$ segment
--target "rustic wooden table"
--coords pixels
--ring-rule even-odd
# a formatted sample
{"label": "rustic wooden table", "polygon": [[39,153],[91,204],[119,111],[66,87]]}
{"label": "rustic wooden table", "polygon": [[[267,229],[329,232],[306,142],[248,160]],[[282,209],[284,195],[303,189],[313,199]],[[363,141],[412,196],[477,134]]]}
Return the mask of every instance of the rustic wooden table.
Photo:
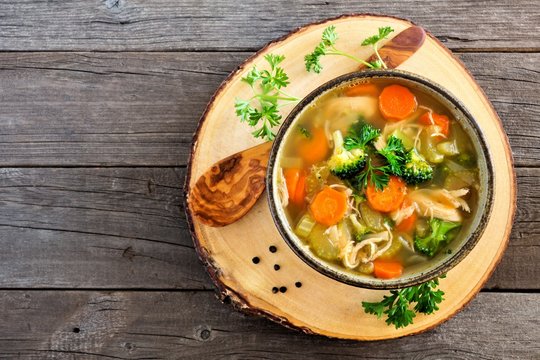
{"label": "rustic wooden table", "polygon": [[[537,0],[491,1],[375,1],[353,4],[347,1],[175,1],[171,0],[3,1],[0,5],[0,162],[0,357],[5,358],[246,358],[401,358],[540,359],[540,199],[538,192],[540,169],[540,71],[540,8]],[[198,119],[215,89],[231,70],[267,42],[309,22],[350,12],[374,12],[409,18],[433,33],[461,58],[485,90],[502,119],[512,145],[518,181],[518,208],[509,248],[495,273],[475,300],[456,317],[437,328],[415,337],[372,343],[339,341],[296,333],[268,321],[243,315],[216,300],[212,285],[194,251],[183,213],[182,191],[188,152]]]}

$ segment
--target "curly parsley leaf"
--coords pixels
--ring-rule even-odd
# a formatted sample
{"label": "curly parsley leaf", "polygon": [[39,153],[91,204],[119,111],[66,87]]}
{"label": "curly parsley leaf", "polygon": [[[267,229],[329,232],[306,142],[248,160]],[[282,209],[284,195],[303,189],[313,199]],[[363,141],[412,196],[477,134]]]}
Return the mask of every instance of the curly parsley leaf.
{"label": "curly parsley leaf", "polygon": [[374,186],[378,190],[383,190],[387,186],[390,179],[388,166],[373,166],[371,158],[369,156],[365,167],[360,174],[359,173],[353,182],[353,186],[358,189],[366,188],[370,184]]}
{"label": "curly parsley leaf", "polygon": [[402,170],[405,159],[405,149],[403,145],[402,140],[392,135],[388,138],[387,145],[382,149],[377,152],[384,157],[388,163],[389,171],[393,174],[398,176],[402,176]]}
{"label": "curly parsley leaf", "polygon": [[380,130],[376,128],[371,125],[364,122],[362,117],[360,120],[352,125],[349,129],[347,135],[344,139],[344,145],[345,149],[350,150],[356,148],[360,148],[364,149],[369,143],[377,139],[380,134]]}
{"label": "curly parsley leaf", "polygon": [[308,72],[312,70],[316,73],[320,73],[322,66],[320,62],[321,57],[327,54],[327,48],[334,46],[338,38],[338,36],[335,30],[335,26],[332,25],[328,27],[323,31],[321,41],[315,48],[312,53],[308,54],[304,57],[306,69]]}
{"label": "curly parsley leaf", "polygon": [[301,125],[298,125],[298,129],[301,134],[307,139],[310,139],[312,136],[311,132],[305,127]]}
{"label": "curly parsley leaf", "polygon": [[335,26],[332,25],[324,29],[321,40],[311,53],[306,55],[304,59],[307,72],[312,71],[316,73],[320,73],[323,67],[320,61],[322,56],[329,55],[340,55],[351,59],[369,68],[375,69],[382,68],[386,68],[386,66],[378,53],[377,47],[379,42],[387,37],[394,30],[390,27],[382,27],[378,29],[378,34],[368,37],[362,41],[362,46],[371,45],[374,49],[377,59],[370,62],[363,60],[353,55],[337,49],[336,44],[338,37]]}
{"label": "curly parsley leaf", "polygon": [[[403,289],[395,290],[390,291],[390,295],[385,295],[380,302],[362,302],[362,306],[366,313],[375,315],[380,319],[383,315],[387,315],[386,323],[389,325],[394,325],[396,329],[412,324],[416,313],[431,314],[440,309],[438,305],[444,300],[443,296],[444,292],[438,288],[439,284],[439,279],[435,279],[422,284]],[[413,303],[416,303],[413,309],[410,308]],[[441,278],[445,278],[444,274]]]}
{"label": "curly parsley leaf", "polygon": [[280,65],[285,58],[284,55],[268,54],[264,57],[271,69],[260,70],[254,66],[241,80],[247,84],[254,90],[254,95],[249,99],[236,99],[235,104],[235,112],[242,122],[246,122],[249,125],[257,128],[252,133],[256,138],[260,138],[268,140],[273,140],[275,135],[272,129],[280,124],[282,117],[279,111],[280,101],[284,101],[285,104],[298,101],[298,98],[288,95],[282,90],[290,83],[288,75]]}
{"label": "curly parsley leaf", "polygon": [[374,51],[376,58],[377,59],[371,62],[372,68],[377,69],[383,68],[386,69],[387,67],[380,55],[378,50],[379,42],[386,38],[390,33],[394,31],[392,27],[380,27],[378,30],[378,34],[374,35],[363,40],[361,44],[362,46],[366,46],[371,45]]}
{"label": "curly parsley leaf", "polygon": [[389,27],[380,27],[378,30],[378,34],[369,37],[363,40],[361,44],[362,46],[373,45],[377,44],[380,41],[386,38],[390,33],[394,31],[393,28]]}

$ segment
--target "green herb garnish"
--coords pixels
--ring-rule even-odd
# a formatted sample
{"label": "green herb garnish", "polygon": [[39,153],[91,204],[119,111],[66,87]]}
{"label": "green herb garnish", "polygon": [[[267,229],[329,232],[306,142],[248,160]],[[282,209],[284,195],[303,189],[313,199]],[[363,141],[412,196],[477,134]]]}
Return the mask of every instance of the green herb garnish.
{"label": "green herb garnish", "polygon": [[378,51],[379,42],[387,37],[393,30],[391,27],[382,27],[378,29],[378,34],[374,35],[363,40],[362,45],[363,46],[371,45],[373,48],[377,57],[377,60],[370,62],[366,61],[355,56],[337,49],[335,46],[338,36],[334,25],[328,27],[323,31],[321,41],[310,54],[306,55],[304,59],[307,72],[312,71],[316,73],[320,73],[323,67],[320,61],[321,57],[327,55],[338,55],[347,57],[369,68],[375,69],[380,68],[387,68]]}
{"label": "green herb garnish", "polygon": [[[382,301],[378,302],[361,302],[366,313],[375,315],[380,319],[383,315],[387,315],[386,323],[389,325],[394,325],[396,329],[407,326],[413,323],[413,319],[416,315],[416,313],[431,314],[440,309],[438,305],[444,300],[443,296],[444,292],[437,288],[439,284],[439,279],[435,279],[422,284],[403,289],[389,291],[391,295],[385,295]],[[410,307],[413,303],[417,303],[411,311]],[[444,274],[441,278],[445,278]]]}
{"label": "green herb garnish", "polygon": [[390,172],[395,175],[401,176],[405,158],[405,149],[401,140],[393,135],[388,138],[387,145],[382,149],[378,153],[384,157],[388,163],[388,167]]}
{"label": "green herb garnish", "polygon": [[377,57],[377,60],[371,64],[376,68],[381,68],[387,69],[386,65],[382,59],[378,51],[378,44],[381,40],[386,39],[389,34],[394,31],[392,27],[380,27],[378,30],[378,34],[374,35],[363,40],[361,44],[363,46],[371,45]]}
{"label": "green herb garnish", "polygon": [[370,184],[374,186],[378,190],[383,190],[387,186],[390,179],[388,166],[374,166],[372,163],[371,157],[368,156],[365,168],[360,172],[352,182],[355,188],[365,188]]}
{"label": "green herb garnish", "polygon": [[[242,80],[250,86],[253,90],[255,94],[248,100],[236,99],[235,104],[236,114],[242,122],[247,122],[250,126],[255,127],[262,122],[259,128],[252,132],[254,137],[269,140],[273,140],[276,134],[271,130],[280,124],[282,117],[279,112],[279,108],[292,102],[298,102],[298,98],[285,93],[282,89],[286,87],[290,82],[288,76],[279,64],[286,58],[282,55],[267,54],[264,58],[270,66],[270,70],[260,70],[254,66],[251,70]],[[283,101],[283,104],[278,104],[279,101]]]}
{"label": "green herb garnish", "polygon": [[298,129],[301,134],[307,139],[310,139],[312,136],[311,132],[305,127],[301,125],[298,125]]}
{"label": "green herb garnish", "polygon": [[380,134],[380,130],[376,128],[371,125],[364,122],[362,116],[358,122],[354,123],[349,129],[347,135],[344,139],[344,145],[345,149],[350,150],[357,148],[361,148],[363,149],[371,142],[377,139]]}

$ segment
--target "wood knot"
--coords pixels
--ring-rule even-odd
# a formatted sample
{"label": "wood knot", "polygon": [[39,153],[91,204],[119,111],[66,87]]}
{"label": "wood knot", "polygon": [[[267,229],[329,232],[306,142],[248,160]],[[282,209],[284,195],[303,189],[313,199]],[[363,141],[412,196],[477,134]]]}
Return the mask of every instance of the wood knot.
{"label": "wood knot", "polygon": [[123,2],[122,0],[106,0],[105,3],[105,7],[106,5],[107,9],[120,8]]}
{"label": "wood knot", "polygon": [[203,325],[204,326],[200,326],[196,331],[196,336],[197,340],[202,341],[206,341],[211,340],[212,334],[211,328]]}
{"label": "wood knot", "polygon": [[133,259],[136,255],[136,253],[131,246],[129,246],[123,251],[122,256],[123,257],[127,258],[128,260],[132,261]]}

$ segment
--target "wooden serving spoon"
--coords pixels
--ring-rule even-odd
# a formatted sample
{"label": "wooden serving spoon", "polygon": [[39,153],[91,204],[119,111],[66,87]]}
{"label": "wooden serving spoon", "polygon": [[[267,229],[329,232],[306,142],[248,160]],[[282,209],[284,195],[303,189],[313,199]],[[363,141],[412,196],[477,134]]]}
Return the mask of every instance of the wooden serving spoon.
{"label": "wooden serving spoon", "polygon": [[[265,189],[265,179],[272,142],[266,142],[254,147],[244,150],[219,161],[203,173],[189,192],[187,202],[192,214],[201,222],[207,225],[216,227],[228,225],[236,221],[246,214],[253,206]],[[379,49],[379,53],[388,68],[392,69],[397,67],[415,53],[422,45],[425,39],[425,32],[421,27],[413,26],[401,32]],[[367,60],[372,61],[376,59],[375,54]]]}

